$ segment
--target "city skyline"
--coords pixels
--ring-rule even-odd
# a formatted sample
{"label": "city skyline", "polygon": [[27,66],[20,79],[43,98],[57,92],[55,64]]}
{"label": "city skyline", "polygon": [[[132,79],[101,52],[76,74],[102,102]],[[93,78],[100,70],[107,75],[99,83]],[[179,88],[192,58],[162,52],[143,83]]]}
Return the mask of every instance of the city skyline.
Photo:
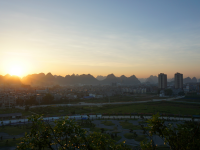
{"label": "city skyline", "polygon": [[[7,75],[12,76],[16,76],[20,78],[21,79],[25,78],[31,75],[35,75],[44,74],[46,77],[49,73],[50,74],[55,77],[62,76],[60,77],[70,76],[74,76],[72,75],[77,76],[86,75],[90,75],[99,80],[104,80],[107,76],[112,75],[113,75],[116,77],[120,77],[124,76],[130,78],[128,77],[134,76],[142,82],[146,81],[146,79],[147,79],[153,76],[153,77],[157,77],[159,80],[159,75],[161,74],[167,75],[167,80],[170,80],[170,82],[173,78],[175,82],[175,76],[176,74],[180,74],[179,72],[174,73],[174,76],[172,77],[168,77],[168,74],[163,73],[159,73],[158,75],[149,75],[148,77],[144,78],[140,78],[136,76],[135,75],[135,74],[130,75],[132,76],[127,76],[123,74],[119,76],[116,76],[115,74],[111,73],[104,76],[103,75],[99,75],[95,76],[91,74],[87,73],[89,74],[73,74],[75,73],[71,74],[59,75],[53,74],[50,72],[46,73],[40,72],[42,73],[28,74],[27,75],[22,77],[15,75],[6,74],[6,75],[1,75],[0,73],[0,76],[7,76]],[[193,77],[189,77],[190,78],[193,79],[191,78],[196,78],[198,83],[199,80],[200,82],[200,78],[198,78],[194,76]],[[182,73],[181,76],[182,74],[182,79],[184,79],[188,78],[188,77],[184,76],[183,75]]]}
{"label": "city skyline", "polygon": [[169,1],[120,1],[116,0],[115,2],[109,1],[61,1],[57,2],[49,0],[39,1],[1,1],[0,4],[0,65],[0,74],[4,75],[8,74],[23,77],[29,74],[37,74],[42,72],[46,74],[50,72],[55,75],[59,75],[64,76],[68,74],[90,74],[95,77],[99,75],[106,76],[112,73],[118,77],[122,75],[129,76],[134,75],[138,78],[147,78],[151,75],[157,75],[161,72],[164,72],[168,78],[173,78],[176,72],[181,72],[186,77],[193,77],[200,78],[199,63],[200,65],[200,22],[199,18],[200,10],[200,1],[185,1],[179,0],[175,2],[171,0]]}

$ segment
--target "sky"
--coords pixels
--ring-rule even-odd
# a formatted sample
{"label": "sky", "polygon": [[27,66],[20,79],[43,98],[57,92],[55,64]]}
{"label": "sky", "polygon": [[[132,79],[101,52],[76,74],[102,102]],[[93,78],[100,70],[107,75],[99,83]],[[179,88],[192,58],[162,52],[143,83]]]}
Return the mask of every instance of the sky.
{"label": "sky", "polygon": [[36,0],[32,1],[20,0],[11,0],[7,1],[0,1],[0,74],[4,75],[8,74],[15,75],[22,77],[29,74],[50,72],[55,75],[82,74],[91,74],[94,76],[101,75],[105,76],[112,73],[118,76],[124,75],[128,77],[134,75],[138,78],[144,78],[161,73],[167,74],[168,78],[172,78],[176,72],[182,73],[184,77],[195,77],[200,78],[200,1],[194,0],[161,0],[144,0],[140,1],[128,0],[103,0],[99,1],[87,0],[60,0],[56,1],[52,0]]}

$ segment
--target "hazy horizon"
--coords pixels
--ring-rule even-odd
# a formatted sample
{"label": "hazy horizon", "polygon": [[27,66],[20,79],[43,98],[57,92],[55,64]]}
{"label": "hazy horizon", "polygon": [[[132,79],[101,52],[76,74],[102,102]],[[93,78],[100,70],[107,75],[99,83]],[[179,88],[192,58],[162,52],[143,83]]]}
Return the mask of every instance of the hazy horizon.
{"label": "hazy horizon", "polygon": [[[50,73],[54,76],[60,76],[64,77],[68,75],[71,75],[69,76],[73,75],[77,76],[78,75],[79,76],[84,74],[73,74],[75,73],[71,74],[59,75],[54,74],[50,72],[46,73],[41,72],[39,73],[27,74],[27,75],[20,77],[19,75],[18,77],[21,79],[29,75],[38,74],[42,74],[40,73],[47,75],[49,73]],[[113,73],[110,73],[104,76],[105,75],[99,75],[95,76],[89,73],[88,73],[84,75],[88,75],[89,74],[96,78],[99,76],[106,77],[111,74],[114,74],[115,77],[120,77],[125,74],[122,74],[118,76]],[[154,76],[158,77],[158,75],[150,75],[146,77],[142,78],[137,77],[135,74],[133,74],[129,76],[124,75],[127,77],[132,77],[130,76],[135,75],[137,79],[146,79],[150,77],[150,76]],[[195,77],[198,81],[200,78],[194,76],[184,76],[183,74],[183,78],[191,77],[189,78],[193,79],[191,78]],[[2,76],[10,75],[11,76],[16,76],[18,75],[14,75],[7,74],[3,75]],[[174,76],[172,77],[168,77],[167,75],[167,79],[169,79],[169,80],[173,78],[174,78]],[[0,75],[1,76],[1,73]]]}
{"label": "hazy horizon", "polygon": [[176,72],[182,73],[184,77],[193,77],[200,78],[199,63],[200,65],[200,21],[199,17],[200,11],[200,1],[189,1],[179,0],[157,1],[153,0],[135,1],[128,0],[124,1],[119,0],[111,1],[104,0],[100,1],[93,1],[89,0],[81,1],[63,1],[65,0],[55,1],[51,0],[19,1],[9,0],[11,1],[0,1],[0,62],[0,74],[4,75],[8,74],[21,76],[21,78],[29,74],[44,72],[46,75],[50,70],[52,74],[64,76],[68,74],[90,74],[95,77],[98,75],[106,76],[112,73],[116,76],[124,75],[128,77],[134,75],[138,78],[146,78],[152,75],[156,76],[160,73],[166,73],[168,78],[173,78]]}

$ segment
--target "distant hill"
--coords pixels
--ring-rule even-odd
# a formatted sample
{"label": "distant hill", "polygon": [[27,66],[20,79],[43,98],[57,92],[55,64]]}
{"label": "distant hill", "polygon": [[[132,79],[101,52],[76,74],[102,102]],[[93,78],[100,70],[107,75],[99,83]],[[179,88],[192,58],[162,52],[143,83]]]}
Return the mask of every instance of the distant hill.
{"label": "distant hill", "polygon": [[150,77],[146,79],[146,83],[147,82],[151,84],[155,84],[158,83],[158,77],[156,76],[151,75]]}
{"label": "distant hill", "polygon": [[174,78],[170,78],[166,80],[169,82],[174,82]]}
{"label": "distant hill", "polygon": [[0,84],[9,84],[7,85],[16,84],[21,84],[21,79],[17,76],[12,76],[8,74],[4,76],[0,75]]}
{"label": "distant hill", "polygon": [[72,74],[74,75],[66,75],[65,77],[52,75],[51,73],[46,74],[40,73],[41,74],[37,74],[29,75],[23,78],[22,81],[24,84],[43,85],[53,85],[60,84],[58,85],[76,84],[88,84],[92,85],[103,84],[112,84],[113,82],[125,84],[130,85],[136,84],[140,84],[140,82],[133,74],[131,77],[127,77],[123,75],[121,77],[117,77],[113,74],[110,74],[100,81],[96,78],[89,74],[85,75],[87,74],[77,75],[79,76]]}
{"label": "distant hill", "polygon": [[138,78],[138,80],[142,83],[146,82],[147,78]]}
{"label": "distant hill", "polygon": [[183,79],[183,83],[197,83],[197,81],[196,77],[193,77],[192,79],[189,77]]}
{"label": "distant hill", "polygon": [[197,83],[197,81],[196,77],[194,77],[191,79],[192,83]]}
{"label": "distant hill", "polygon": [[106,77],[107,76],[103,76],[99,75],[95,78],[100,81],[105,79]]}
{"label": "distant hill", "polygon": [[29,75],[23,78],[22,81],[23,83],[27,84],[44,85],[52,85],[57,84],[61,85],[74,84],[99,84],[99,81],[91,75],[90,74],[86,75],[85,74],[81,75],[67,75],[64,77],[60,76],[56,76],[56,77],[50,73],[46,74],[46,75],[42,73],[41,74],[37,74]]}
{"label": "distant hill", "polygon": [[140,84],[141,82],[134,76],[136,75],[133,75],[129,77],[127,77],[123,75],[119,77],[117,77],[113,74],[109,74],[106,78],[107,79],[102,80],[101,83],[104,84],[109,84],[114,83],[114,82],[123,84],[128,85]]}

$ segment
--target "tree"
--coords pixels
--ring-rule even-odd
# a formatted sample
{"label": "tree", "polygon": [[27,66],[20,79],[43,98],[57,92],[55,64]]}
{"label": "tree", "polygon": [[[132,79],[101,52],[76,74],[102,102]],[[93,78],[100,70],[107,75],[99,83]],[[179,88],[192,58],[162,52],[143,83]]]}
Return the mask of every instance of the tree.
{"label": "tree", "polygon": [[29,106],[25,106],[25,111],[29,111]]}
{"label": "tree", "polygon": [[43,101],[41,101],[45,104],[51,104],[54,99],[54,96],[50,94],[46,94],[43,98]]}
{"label": "tree", "polygon": [[184,91],[182,91],[177,94],[180,96],[184,96],[185,95]]}
{"label": "tree", "polygon": [[19,98],[16,99],[16,104],[22,106],[24,105],[24,100]]}
{"label": "tree", "polygon": [[114,140],[112,140],[110,136],[106,134],[96,133],[97,132],[91,133],[87,133],[86,129],[82,129],[79,125],[78,126],[74,120],[69,120],[68,118],[64,118],[58,121],[54,121],[55,125],[53,125],[48,122],[44,121],[40,115],[36,115],[38,116],[33,116],[28,119],[32,122],[32,127],[30,133],[26,133],[24,137],[22,138],[22,142],[18,144],[17,149],[17,150],[34,149],[43,150],[41,149],[48,148],[53,150],[57,149],[61,150],[65,149],[72,150],[78,149],[83,150],[130,150],[127,146],[122,143],[116,145]]}
{"label": "tree", "polygon": [[174,93],[173,92],[172,89],[166,89],[164,90],[165,94],[165,95],[170,96]]}
{"label": "tree", "polygon": [[[143,129],[145,133],[152,137],[153,135],[157,135],[163,139],[165,145],[169,146],[171,150],[194,150],[199,149],[200,145],[200,123],[194,122],[186,122],[183,124],[179,124],[175,125],[171,124],[166,124],[165,121],[159,118],[160,117],[159,114],[155,114],[157,115],[153,115],[152,118],[147,121],[147,127],[144,127]],[[144,150],[152,149],[156,149],[156,146],[153,140],[149,141],[143,142],[141,142],[141,148]]]}

